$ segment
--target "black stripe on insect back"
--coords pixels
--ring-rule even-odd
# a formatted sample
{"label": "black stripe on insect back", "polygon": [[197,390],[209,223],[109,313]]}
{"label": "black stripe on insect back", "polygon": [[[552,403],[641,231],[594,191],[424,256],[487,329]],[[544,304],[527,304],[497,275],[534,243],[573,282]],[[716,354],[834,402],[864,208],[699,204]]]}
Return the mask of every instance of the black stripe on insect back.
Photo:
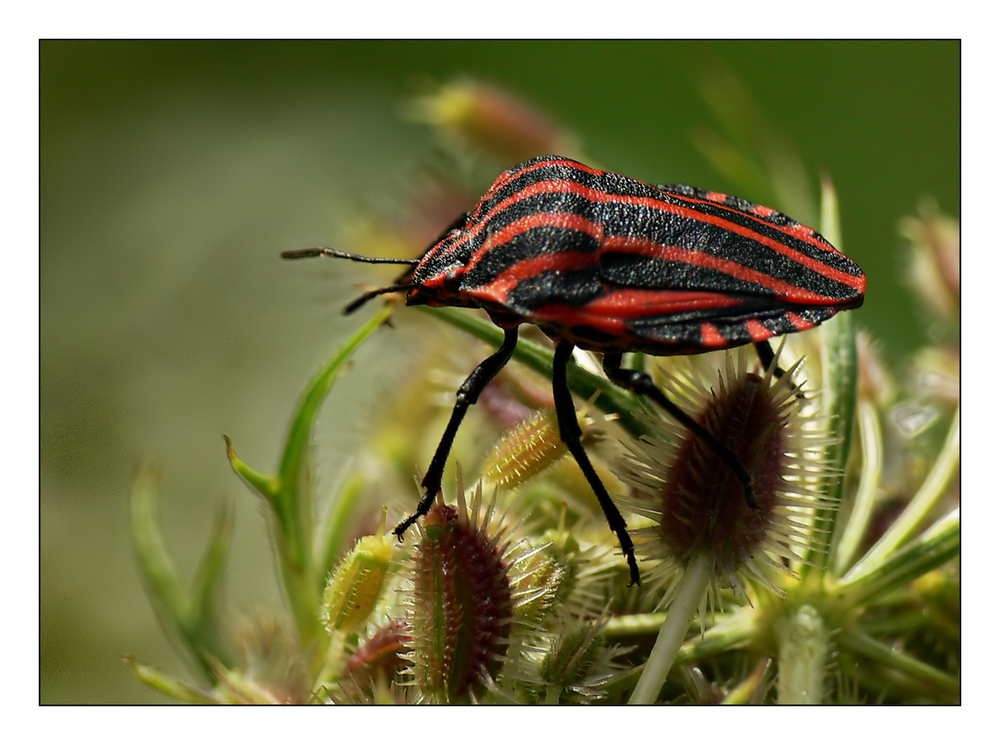
{"label": "black stripe on insect back", "polygon": [[[754,237],[742,235],[712,223],[650,208],[612,203],[605,204],[605,239],[634,239],[650,244],[650,249],[643,253],[635,253],[633,259],[615,258],[616,268],[622,286],[671,288],[677,286],[674,271],[681,270],[681,278],[705,280],[700,288],[711,292],[732,290],[770,295],[781,294],[780,285],[799,288],[833,300],[845,300],[857,296],[857,291],[853,287],[824,275],[808,265],[811,253],[824,254],[815,260],[824,266],[833,266],[829,255],[801,241],[796,241],[790,257]],[[655,245],[700,253],[731,265],[728,269],[720,266],[713,271],[701,271],[705,267],[692,267],[686,270],[669,260],[654,259]],[[729,275],[743,267],[766,279],[754,285]],[[651,263],[644,273],[635,275],[635,285],[627,272],[621,269],[630,262],[638,268],[645,262]],[[788,236],[781,236],[782,240],[772,239],[785,246],[789,245]],[[798,258],[799,253],[805,255],[805,263]],[[693,284],[681,284],[680,287],[693,288]],[[685,258],[679,257],[675,261],[684,262]]]}
{"label": "black stripe on insect back", "polygon": [[[600,206],[569,190],[558,189],[539,193],[522,194],[499,209],[484,213],[480,222],[471,229],[469,239],[475,250],[491,235],[520,220],[542,214],[566,214],[598,222],[601,218]],[[538,182],[543,185],[548,182]]]}
{"label": "black stripe on insect back", "polygon": [[474,218],[481,219],[502,202],[516,195],[527,187],[546,181],[570,181],[586,188],[601,189],[602,178],[588,172],[585,166],[564,159],[544,156],[522,164],[506,183],[485,198],[477,208]]}
{"label": "black stripe on insect back", "polygon": [[600,243],[593,236],[584,231],[565,228],[550,224],[542,224],[512,237],[500,246],[496,246],[478,255],[463,274],[461,285],[463,289],[472,289],[490,284],[502,273],[514,267],[523,261],[544,255],[568,252],[591,254],[599,251]]}
{"label": "black stripe on insect back", "polygon": [[522,280],[507,294],[506,305],[523,314],[528,314],[549,303],[564,304],[576,307],[583,307],[603,294],[601,279],[595,267],[590,267],[569,271],[544,271]]}
{"label": "black stripe on insect back", "polygon": [[719,270],[698,266],[689,262],[650,258],[644,255],[606,251],[601,254],[599,266],[602,280],[616,287],[655,290],[682,290],[740,294],[759,296],[769,296],[774,295],[760,284],[746,281]]}
{"label": "black stripe on insect back", "polygon": [[827,308],[813,308],[789,310],[785,308],[775,308],[768,314],[748,309],[752,306],[737,306],[727,312],[707,313],[700,316],[692,314],[685,318],[680,313],[645,317],[628,322],[627,326],[636,339],[650,342],[648,347],[641,343],[633,344],[638,348],[657,354],[670,353],[662,345],[676,346],[676,353],[688,354],[693,350],[706,351],[703,337],[706,324],[710,325],[719,337],[725,340],[725,347],[733,347],[757,341],[761,338],[760,330],[752,330],[750,326],[764,329],[774,336],[791,333],[817,325],[833,316],[838,311]]}
{"label": "black stripe on insect back", "polygon": [[[759,206],[746,200],[729,196],[721,204],[707,198],[707,192],[691,187],[675,185],[661,187],[678,193],[660,193],[666,203],[694,210],[705,215],[720,219],[754,232],[764,239],[776,241],[800,253],[806,258],[821,262],[838,271],[854,277],[860,277],[864,274],[855,263],[839,252],[818,233],[803,226],[798,222],[777,211],[765,215],[753,213],[753,209]],[[808,231],[807,235],[819,242],[820,247],[782,228],[797,228]]]}

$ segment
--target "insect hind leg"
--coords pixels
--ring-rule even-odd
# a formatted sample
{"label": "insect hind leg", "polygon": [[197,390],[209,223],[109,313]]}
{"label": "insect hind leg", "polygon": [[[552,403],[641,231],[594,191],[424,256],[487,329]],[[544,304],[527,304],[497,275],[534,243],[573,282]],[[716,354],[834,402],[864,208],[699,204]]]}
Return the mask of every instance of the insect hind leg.
{"label": "insect hind leg", "polygon": [[604,370],[610,380],[620,386],[652,400],[697,437],[715,453],[740,481],[743,487],[745,500],[752,509],[758,507],[753,491],[752,478],[735,453],[721,442],[710,432],[661,391],[646,372],[622,367],[622,353],[604,354],[603,363]]}
{"label": "insect hind leg", "polygon": [[[774,362],[776,356],[768,341],[764,341],[754,342],[755,349],[764,371],[768,370]],[[779,366],[774,367],[774,375],[779,378],[785,375],[786,371]]]}
{"label": "insect hind leg", "polygon": [[574,346],[568,343],[559,343],[556,348],[553,361],[553,392],[560,437],[579,465],[589,484],[596,495],[610,527],[618,539],[629,568],[630,576],[630,585],[640,585],[640,577],[632,541],[624,518],[613,501],[589,459],[582,444],[582,433],[567,380],[567,368]]}

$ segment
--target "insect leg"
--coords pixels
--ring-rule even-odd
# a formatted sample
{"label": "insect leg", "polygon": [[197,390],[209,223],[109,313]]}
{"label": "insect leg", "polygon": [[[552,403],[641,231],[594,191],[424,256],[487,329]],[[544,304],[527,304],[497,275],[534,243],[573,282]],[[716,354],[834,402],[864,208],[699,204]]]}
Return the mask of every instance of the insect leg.
{"label": "insect leg", "polygon": [[757,503],[753,493],[752,478],[734,453],[680,407],[669,399],[655,384],[646,372],[622,368],[622,353],[610,353],[603,356],[603,367],[610,380],[620,386],[652,400],[701,440],[717,455],[742,483],[747,504],[752,508],[757,508]]}
{"label": "insect leg", "polygon": [[609,525],[617,537],[629,567],[630,577],[630,584],[640,585],[640,577],[632,541],[627,531],[626,522],[604,486],[590,461],[582,444],[582,433],[567,380],[567,366],[574,347],[567,343],[560,343],[556,348],[553,363],[553,391],[560,437],[576,460],[599,501]]}
{"label": "insect leg", "polygon": [[444,433],[421,483],[423,493],[416,511],[394,528],[393,533],[401,539],[406,530],[429,511],[435,497],[441,488],[444,468],[456,434],[469,406],[475,404],[483,390],[486,386],[508,362],[517,344],[518,328],[514,327],[505,331],[504,340],[499,350],[478,365],[458,389],[452,414]]}
{"label": "insect leg", "polygon": [[[773,362],[776,356],[767,340],[755,342],[754,346],[764,371],[768,370]],[[787,372],[778,365],[774,371],[774,376],[777,378],[783,377]]]}

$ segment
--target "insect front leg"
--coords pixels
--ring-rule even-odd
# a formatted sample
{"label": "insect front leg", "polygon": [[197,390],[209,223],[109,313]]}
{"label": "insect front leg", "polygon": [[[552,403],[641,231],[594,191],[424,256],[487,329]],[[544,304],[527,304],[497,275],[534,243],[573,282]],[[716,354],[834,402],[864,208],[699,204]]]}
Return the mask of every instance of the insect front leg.
{"label": "insect front leg", "polygon": [[441,488],[443,473],[454,439],[469,406],[475,404],[486,386],[508,362],[516,346],[518,337],[518,328],[514,327],[505,331],[504,341],[498,351],[479,364],[458,389],[454,408],[445,431],[421,483],[423,493],[416,511],[394,528],[393,533],[401,539],[406,530],[429,511],[435,497]]}
{"label": "insect front leg", "polygon": [[742,483],[747,504],[752,508],[757,508],[757,503],[753,493],[752,480],[750,475],[734,453],[679,406],[670,400],[655,384],[646,372],[622,368],[622,353],[604,354],[603,363],[604,370],[610,380],[620,386],[652,400],[701,440],[717,455]]}
{"label": "insect front leg", "polygon": [[591,487],[598,499],[610,527],[617,537],[629,567],[630,577],[630,584],[640,585],[640,577],[633,546],[624,518],[614,503],[591,463],[582,444],[582,434],[567,379],[567,366],[574,348],[572,344],[561,343],[556,347],[553,363],[553,391],[560,437],[576,460]]}

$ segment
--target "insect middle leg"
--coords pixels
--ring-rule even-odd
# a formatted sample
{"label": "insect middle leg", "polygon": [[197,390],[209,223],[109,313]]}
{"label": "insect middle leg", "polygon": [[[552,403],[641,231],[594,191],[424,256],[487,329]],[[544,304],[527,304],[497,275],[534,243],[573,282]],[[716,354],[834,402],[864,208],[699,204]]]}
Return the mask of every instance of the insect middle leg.
{"label": "insect middle leg", "polygon": [[458,389],[456,396],[456,402],[447,426],[430,464],[421,482],[423,493],[416,511],[396,526],[392,532],[401,539],[406,530],[429,511],[437,494],[441,488],[443,473],[454,439],[469,406],[475,404],[486,386],[508,362],[516,346],[518,337],[518,328],[506,329],[503,342],[499,350],[478,365]]}
{"label": "insect middle leg", "polygon": [[582,444],[582,434],[567,379],[567,366],[574,348],[573,344],[561,343],[556,346],[553,362],[553,392],[560,437],[574,457],[598,499],[610,527],[617,537],[629,567],[630,577],[630,584],[640,585],[640,576],[634,552],[634,547],[624,518],[614,503],[590,461]]}
{"label": "insect middle leg", "polygon": [[753,493],[752,478],[735,453],[721,442],[679,406],[668,398],[655,384],[650,376],[643,371],[622,368],[622,353],[608,353],[603,356],[603,368],[609,379],[620,386],[652,400],[701,440],[716,454],[741,482],[747,504],[752,508],[757,508],[757,503]]}

